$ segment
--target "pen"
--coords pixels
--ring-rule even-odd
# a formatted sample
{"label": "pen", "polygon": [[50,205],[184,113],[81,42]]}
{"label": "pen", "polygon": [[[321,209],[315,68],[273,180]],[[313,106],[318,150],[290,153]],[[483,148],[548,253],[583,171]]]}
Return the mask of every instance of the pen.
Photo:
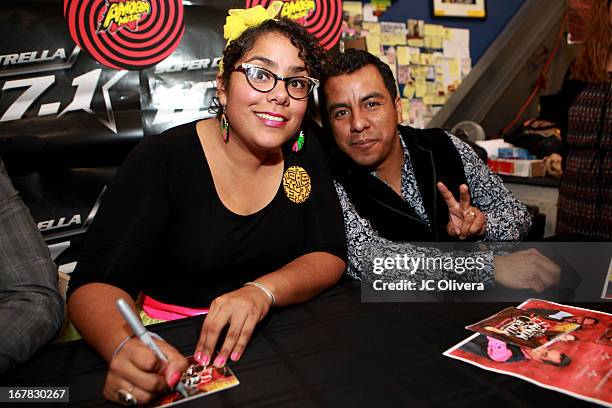
{"label": "pen", "polygon": [[[133,312],[131,308],[125,300],[119,297],[116,302],[117,307],[135,335],[151,350],[152,350],[159,359],[164,362],[168,362],[168,359],[162,351],[154,341],[150,333],[146,330],[138,316]],[[183,384],[179,381],[175,387],[178,392],[185,397],[189,396]]]}

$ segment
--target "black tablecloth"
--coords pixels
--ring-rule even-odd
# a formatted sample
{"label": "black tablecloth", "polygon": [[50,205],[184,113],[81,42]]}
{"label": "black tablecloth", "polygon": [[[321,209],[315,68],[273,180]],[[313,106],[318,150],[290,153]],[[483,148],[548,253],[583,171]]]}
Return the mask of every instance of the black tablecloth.
{"label": "black tablecloth", "polygon": [[[305,304],[273,311],[260,325],[243,357],[239,362],[230,364],[241,383],[237,387],[180,405],[184,407],[262,407],[279,406],[302,407],[373,407],[419,406],[442,407],[501,406],[569,406],[592,405],[565,395],[543,389],[514,378],[482,370],[467,364],[442,356],[442,352],[471,334],[463,327],[495,313],[508,304],[497,303],[362,303],[358,282],[344,282]],[[19,369],[0,378],[0,386],[70,386],[70,405],[95,407],[109,405],[102,397],[102,389],[106,373],[105,363],[82,342],[78,341],[45,349]],[[150,327],[185,354],[192,354],[203,318],[199,317],[166,323]],[[582,307],[597,308],[603,305],[581,303]]]}

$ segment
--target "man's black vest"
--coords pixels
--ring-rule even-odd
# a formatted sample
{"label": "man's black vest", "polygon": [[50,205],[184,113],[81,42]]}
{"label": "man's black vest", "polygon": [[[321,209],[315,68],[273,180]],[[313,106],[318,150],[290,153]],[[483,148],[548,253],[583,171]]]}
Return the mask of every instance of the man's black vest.
{"label": "man's black vest", "polygon": [[411,206],[385,183],[369,173],[368,169],[358,165],[342,152],[336,151],[331,159],[332,175],[345,189],[360,216],[368,220],[381,237],[394,241],[432,242],[437,241],[457,241],[457,237],[451,237],[447,234],[448,208],[442,196],[437,189],[436,182],[442,181],[459,201],[459,186],[467,183],[462,160],[453,143],[444,131],[440,129],[420,130],[398,125],[398,129],[407,147],[419,190],[430,222],[431,228],[422,220]]}

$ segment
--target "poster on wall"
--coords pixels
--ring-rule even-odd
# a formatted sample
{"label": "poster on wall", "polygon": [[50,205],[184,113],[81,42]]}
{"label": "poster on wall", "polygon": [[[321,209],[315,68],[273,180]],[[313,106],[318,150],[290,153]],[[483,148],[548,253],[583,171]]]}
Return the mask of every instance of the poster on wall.
{"label": "poster on wall", "polygon": [[432,0],[433,16],[436,17],[448,17],[471,18],[483,19],[486,18],[486,0]]}

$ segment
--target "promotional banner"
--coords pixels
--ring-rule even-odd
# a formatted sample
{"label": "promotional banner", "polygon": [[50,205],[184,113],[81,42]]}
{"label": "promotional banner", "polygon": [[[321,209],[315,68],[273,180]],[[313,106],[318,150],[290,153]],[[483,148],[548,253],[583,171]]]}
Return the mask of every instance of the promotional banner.
{"label": "promotional banner", "polygon": [[34,167],[70,168],[79,166],[90,167],[105,163],[117,162],[111,157],[101,158],[105,154],[111,155],[114,149],[123,150],[122,146],[133,146],[142,135],[138,73],[106,69],[81,50],[71,39],[62,12],[61,3],[33,2],[18,6],[14,3],[0,6],[0,35],[3,40],[0,44],[0,153],[10,169],[16,165],[27,168]]}
{"label": "promotional banner", "polygon": [[[218,1],[182,6],[185,31],[173,52],[158,63],[139,70],[114,69],[96,60],[90,50],[78,46],[70,35],[71,26],[62,2],[32,1],[0,5],[0,34],[3,40],[0,44],[0,156],[5,163],[13,182],[31,211],[38,226],[49,243],[83,232],[93,216],[104,186],[110,181],[116,168],[143,136],[161,131],[185,122],[209,116],[208,109],[215,94],[215,76],[224,45],[222,29],[229,7],[244,7],[244,1]],[[109,36],[134,34],[129,25],[109,24]],[[109,1],[107,5],[111,7],[118,1]]]}

